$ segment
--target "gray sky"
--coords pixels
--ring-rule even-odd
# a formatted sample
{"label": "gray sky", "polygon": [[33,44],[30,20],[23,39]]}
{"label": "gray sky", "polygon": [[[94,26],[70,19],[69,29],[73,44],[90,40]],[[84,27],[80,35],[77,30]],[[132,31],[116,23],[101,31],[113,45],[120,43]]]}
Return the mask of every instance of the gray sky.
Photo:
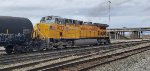
{"label": "gray sky", "polygon": [[[25,17],[29,18],[33,23],[38,23],[41,18],[41,17],[45,16],[54,15],[63,17],[68,18],[77,19],[87,21],[97,22],[102,23],[108,24],[108,0],[0,0],[0,16],[10,16]],[[132,27],[150,27],[150,0],[109,0],[112,2],[111,5],[111,23],[109,24],[111,28]]]}

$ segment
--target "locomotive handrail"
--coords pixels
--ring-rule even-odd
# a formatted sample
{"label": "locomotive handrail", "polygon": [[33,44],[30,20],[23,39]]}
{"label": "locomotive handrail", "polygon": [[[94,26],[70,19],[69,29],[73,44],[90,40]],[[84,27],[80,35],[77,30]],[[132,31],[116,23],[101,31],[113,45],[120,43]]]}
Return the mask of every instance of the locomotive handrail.
{"label": "locomotive handrail", "polygon": [[39,31],[38,31],[42,36],[45,40],[47,38]]}
{"label": "locomotive handrail", "polygon": [[46,39],[44,35],[40,32],[39,28],[39,24],[38,23],[37,28],[38,32],[41,34],[44,39]]}

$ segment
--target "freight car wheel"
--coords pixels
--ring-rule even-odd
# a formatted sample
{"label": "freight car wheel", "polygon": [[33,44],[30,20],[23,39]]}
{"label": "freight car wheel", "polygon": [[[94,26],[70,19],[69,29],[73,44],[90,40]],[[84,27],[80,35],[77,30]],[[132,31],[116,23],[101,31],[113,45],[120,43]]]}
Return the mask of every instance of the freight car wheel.
{"label": "freight car wheel", "polygon": [[13,46],[8,46],[6,47],[5,48],[5,52],[8,54],[12,54],[13,52]]}
{"label": "freight car wheel", "polygon": [[26,50],[25,46],[17,45],[16,44],[13,48],[13,52],[16,53],[23,53],[27,52],[27,48]]}

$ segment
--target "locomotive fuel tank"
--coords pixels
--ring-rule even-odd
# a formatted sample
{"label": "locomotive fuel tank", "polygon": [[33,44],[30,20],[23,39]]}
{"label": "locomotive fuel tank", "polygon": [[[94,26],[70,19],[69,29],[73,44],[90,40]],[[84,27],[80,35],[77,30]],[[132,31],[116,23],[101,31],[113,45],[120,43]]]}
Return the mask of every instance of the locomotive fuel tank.
{"label": "locomotive fuel tank", "polygon": [[93,45],[98,43],[97,39],[78,39],[80,40],[75,40],[74,43],[74,45],[78,45],[76,46],[83,45]]}

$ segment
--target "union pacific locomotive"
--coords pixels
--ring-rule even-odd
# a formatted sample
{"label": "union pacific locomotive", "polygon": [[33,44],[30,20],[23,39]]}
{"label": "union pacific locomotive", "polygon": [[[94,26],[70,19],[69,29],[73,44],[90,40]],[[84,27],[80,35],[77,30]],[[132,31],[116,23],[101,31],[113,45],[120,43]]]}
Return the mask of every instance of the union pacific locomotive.
{"label": "union pacific locomotive", "polygon": [[78,20],[68,19],[56,16],[47,16],[42,18],[39,23],[37,23],[33,28],[33,26],[30,20],[26,18],[15,17],[1,16],[0,19],[0,46],[4,46],[7,54],[17,53],[26,52],[38,51],[52,49],[61,49],[66,47],[83,46],[87,45],[89,46],[105,44],[109,44],[110,42],[109,38],[106,33],[106,28],[109,26],[106,24],[95,23],[89,22],[85,22]]}

